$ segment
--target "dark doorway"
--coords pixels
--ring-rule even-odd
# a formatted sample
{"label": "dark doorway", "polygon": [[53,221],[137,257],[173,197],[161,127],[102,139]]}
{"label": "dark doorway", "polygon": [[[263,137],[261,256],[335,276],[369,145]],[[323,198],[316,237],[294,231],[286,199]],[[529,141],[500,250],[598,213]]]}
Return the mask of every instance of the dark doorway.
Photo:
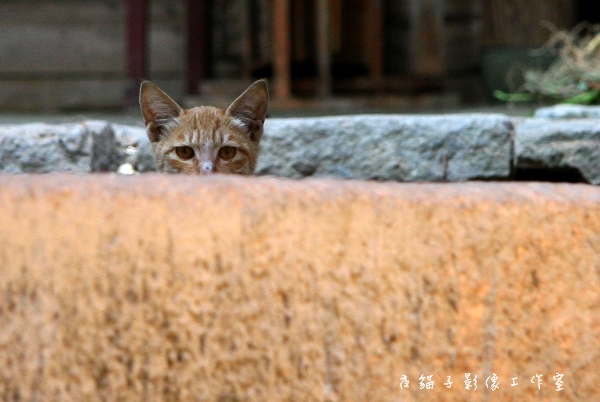
{"label": "dark doorway", "polygon": [[590,23],[600,23],[600,1],[577,0],[577,4],[576,15],[578,22],[583,21],[587,21]]}

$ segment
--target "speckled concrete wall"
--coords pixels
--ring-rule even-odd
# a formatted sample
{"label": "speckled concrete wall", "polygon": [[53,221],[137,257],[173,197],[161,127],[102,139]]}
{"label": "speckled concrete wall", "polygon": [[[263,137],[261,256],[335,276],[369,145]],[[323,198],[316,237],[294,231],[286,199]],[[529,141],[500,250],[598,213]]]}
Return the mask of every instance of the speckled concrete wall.
{"label": "speckled concrete wall", "polygon": [[[142,176],[88,175],[0,176],[0,398],[4,400],[78,401],[82,400],[299,401],[575,401],[600,399],[598,388],[600,329],[600,188],[582,185],[486,183],[442,184],[384,184],[348,181],[223,177],[203,178],[146,174]],[[465,374],[477,375],[477,390],[465,390]],[[419,376],[432,376],[433,389],[419,389]],[[562,374],[562,391],[556,391],[556,373]],[[410,381],[408,390],[400,387],[403,374]],[[491,390],[493,375],[497,375],[499,388]]]}

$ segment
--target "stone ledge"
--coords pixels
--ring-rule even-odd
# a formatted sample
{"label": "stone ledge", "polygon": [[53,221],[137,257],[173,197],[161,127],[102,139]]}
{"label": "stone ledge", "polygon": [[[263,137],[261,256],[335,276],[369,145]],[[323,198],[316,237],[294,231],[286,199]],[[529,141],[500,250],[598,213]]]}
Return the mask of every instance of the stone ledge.
{"label": "stone ledge", "polygon": [[[533,169],[552,172],[575,171],[579,180],[600,185],[600,119],[509,118],[503,115],[467,114],[462,115],[365,115],[312,118],[271,119],[266,123],[257,170],[258,174],[279,176],[292,178],[321,177],[403,181],[444,182],[478,180],[512,180],[516,172]],[[90,121],[81,124],[0,126],[0,171],[13,173],[30,172],[70,171],[85,172],[96,171],[89,162],[90,152],[86,151],[76,157],[64,151],[60,144],[67,140],[77,143],[86,141],[82,136],[102,130],[108,135],[114,134],[115,144],[105,149],[107,159],[129,164],[138,172],[154,171],[154,167],[143,128]],[[118,166],[115,161],[108,170],[116,171]]]}
{"label": "stone ledge", "polygon": [[[92,175],[0,176],[0,323],[0,395],[7,400],[18,394],[20,400],[168,400],[335,400],[342,401],[433,400],[446,401],[521,400],[552,401],[599,400],[595,353],[600,335],[600,189],[590,186],[529,183],[400,184],[308,179],[303,181],[268,178],[194,177],[149,174],[140,176]],[[479,390],[465,395],[464,372],[479,376]],[[500,388],[493,393],[485,388],[485,379],[495,373],[500,377]],[[419,390],[418,377],[433,374],[434,390]],[[564,390],[556,393],[552,375],[564,373]],[[411,381],[409,390],[399,390],[400,375],[405,374]],[[540,391],[529,380],[537,373],[544,375]],[[442,386],[449,374],[455,383],[450,390]],[[517,377],[518,386],[510,387],[512,377]]]}
{"label": "stone ledge", "polygon": [[590,119],[564,120],[537,118],[539,119],[526,119],[516,125],[515,140],[515,152],[516,156],[515,165],[520,169],[541,169],[554,170],[576,169],[587,182],[600,185],[600,120]]}
{"label": "stone ledge", "polygon": [[541,118],[566,119],[576,119],[587,118],[600,119],[600,106],[588,106],[580,105],[560,104],[553,106],[540,108],[535,111],[534,116]]}
{"label": "stone ledge", "polygon": [[437,115],[422,116],[400,115],[360,115],[336,117],[283,119],[273,119],[265,125],[265,135],[257,168],[257,173],[296,178],[309,176],[406,181],[463,181],[477,178],[481,179],[504,178],[510,176],[512,159],[512,124],[507,117],[499,115]]}
{"label": "stone ledge", "polygon": [[[272,119],[266,123],[257,173],[296,178],[309,176],[408,181],[462,181],[472,179],[506,178],[510,176],[512,159],[512,126],[509,119],[500,115],[432,116],[370,116],[366,115],[328,118]],[[48,141],[60,145],[62,137],[106,128],[106,122],[88,122],[78,125],[45,125],[0,126],[0,149],[5,148],[0,157],[0,171],[7,172],[92,171],[85,162],[74,167],[58,145],[50,148],[42,146]],[[147,140],[143,128],[111,125],[120,147],[112,158],[130,163],[140,172],[153,170]]]}

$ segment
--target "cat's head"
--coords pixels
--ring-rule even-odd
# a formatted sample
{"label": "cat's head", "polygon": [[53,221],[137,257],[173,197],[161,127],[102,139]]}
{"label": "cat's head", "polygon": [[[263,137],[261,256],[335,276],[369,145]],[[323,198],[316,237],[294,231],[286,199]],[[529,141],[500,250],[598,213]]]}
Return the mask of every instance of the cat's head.
{"label": "cat's head", "polygon": [[159,171],[192,174],[223,173],[250,174],[254,173],[259,150],[259,143],[262,133],[268,105],[268,93],[266,81],[260,80],[254,83],[225,110],[207,106],[198,107],[187,110],[183,109],[165,93],[149,81],[141,83],[140,94],[140,104],[155,161]]}

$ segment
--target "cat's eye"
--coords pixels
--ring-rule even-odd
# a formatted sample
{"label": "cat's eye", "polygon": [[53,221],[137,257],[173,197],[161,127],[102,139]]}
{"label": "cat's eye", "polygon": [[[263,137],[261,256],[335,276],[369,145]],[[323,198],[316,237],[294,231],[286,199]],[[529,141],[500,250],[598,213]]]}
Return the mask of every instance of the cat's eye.
{"label": "cat's eye", "polygon": [[194,151],[191,147],[187,146],[180,146],[175,148],[175,151],[178,157],[182,159],[187,160],[191,159],[194,155]]}
{"label": "cat's eye", "polygon": [[220,147],[218,154],[221,159],[226,160],[232,159],[236,154],[237,150],[235,147],[229,146],[225,146],[221,148]]}

